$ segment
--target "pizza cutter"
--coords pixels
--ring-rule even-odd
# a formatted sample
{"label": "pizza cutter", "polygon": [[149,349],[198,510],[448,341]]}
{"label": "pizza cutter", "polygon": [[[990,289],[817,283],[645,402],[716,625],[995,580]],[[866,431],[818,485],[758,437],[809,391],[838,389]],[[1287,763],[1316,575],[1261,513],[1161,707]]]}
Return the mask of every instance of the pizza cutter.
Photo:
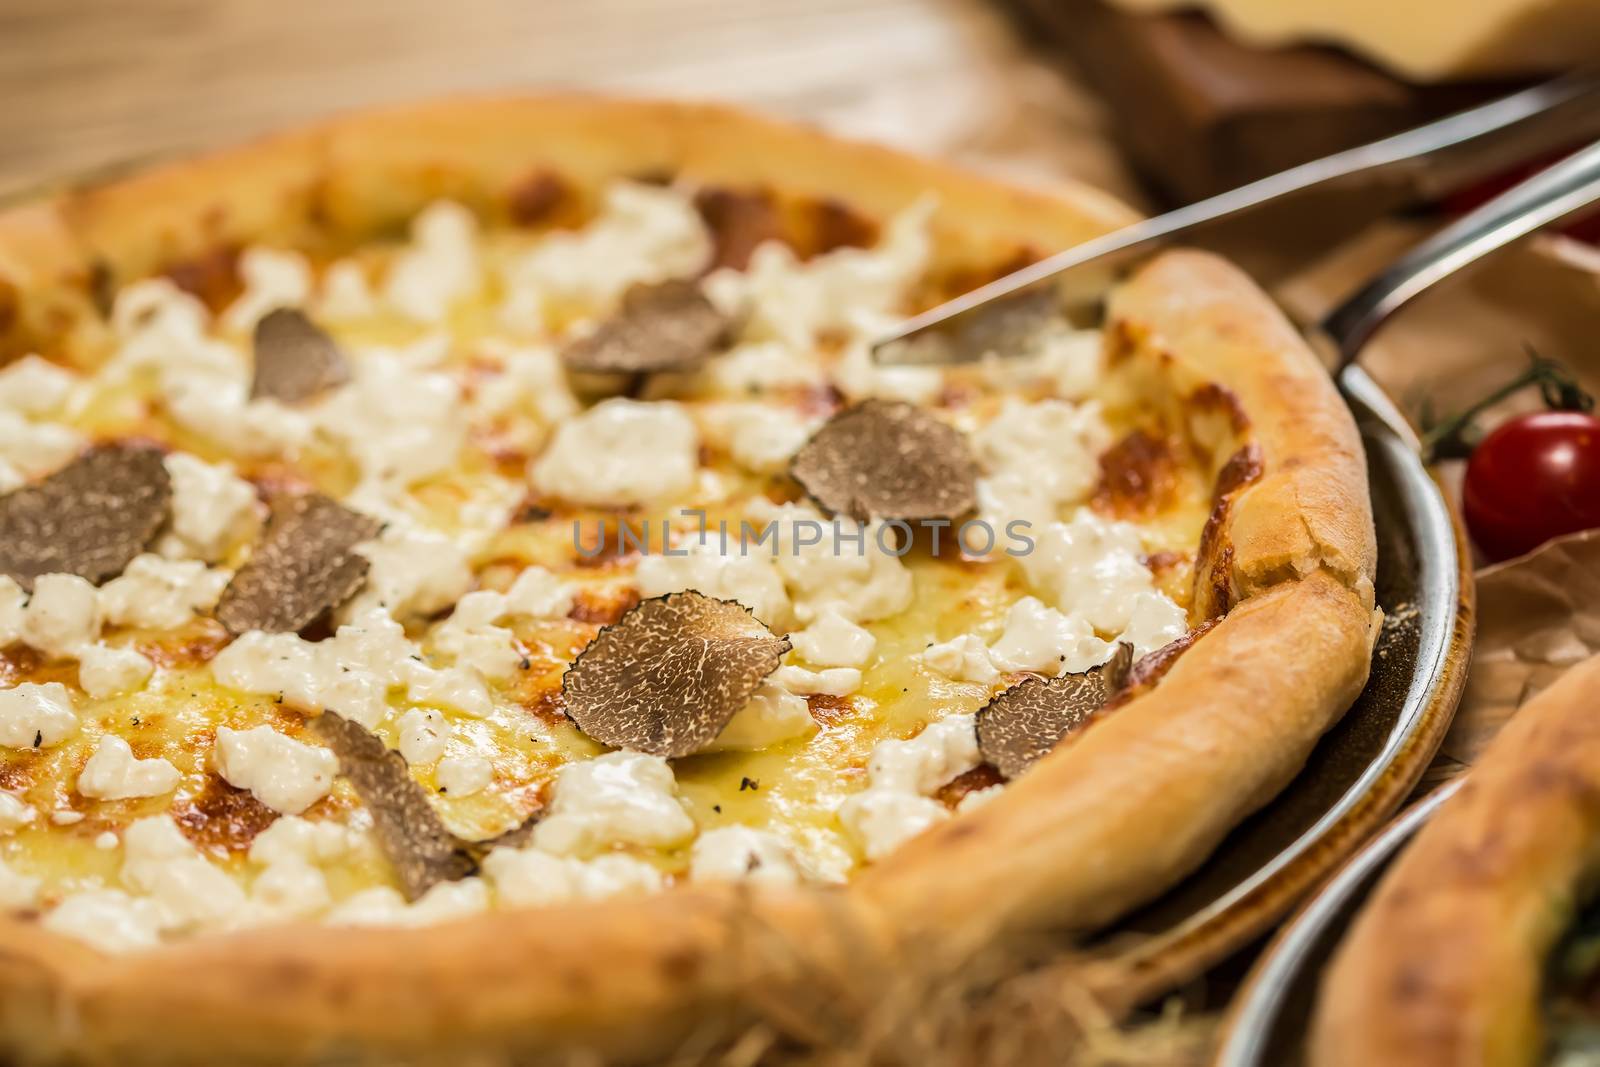
{"label": "pizza cutter", "polygon": [[[1164,246],[1238,220],[1304,192],[1376,180],[1399,180],[1420,188],[1450,172],[1456,183],[1490,173],[1507,163],[1600,132],[1600,76],[1584,73],[1558,79],[1404,133],[1321,159],[1090,240],[1003,277],[912,318],[874,346],[874,359],[886,365],[951,364],[1025,352],[1027,335],[1042,317],[1097,303],[1113,275]],[[1437,282],[1491,252],[1600,201],[1600,141],[1539,172],[1440,230],[1395,262],[1309,328],[1308,337],[1335,371],[1347,366],[1389,315]]]}

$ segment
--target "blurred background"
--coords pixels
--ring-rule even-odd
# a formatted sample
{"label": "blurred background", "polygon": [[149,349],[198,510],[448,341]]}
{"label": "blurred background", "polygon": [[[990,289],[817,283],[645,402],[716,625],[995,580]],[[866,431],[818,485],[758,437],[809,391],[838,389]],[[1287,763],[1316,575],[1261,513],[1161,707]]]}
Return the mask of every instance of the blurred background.
{"label": "blurred background", "polygon": [[823,124],[832,129],[1037,178],[1079,177],[1143,204],[1192,198],[1460,106],[1600,50],[1600,6],[1589,0],[1458,0],[1396,4],[1368,0],[891,0],[323,0],[0,0],[0,196],[60,175],[237,140],[328,112],[422,96],[543,86],[724,99]]}

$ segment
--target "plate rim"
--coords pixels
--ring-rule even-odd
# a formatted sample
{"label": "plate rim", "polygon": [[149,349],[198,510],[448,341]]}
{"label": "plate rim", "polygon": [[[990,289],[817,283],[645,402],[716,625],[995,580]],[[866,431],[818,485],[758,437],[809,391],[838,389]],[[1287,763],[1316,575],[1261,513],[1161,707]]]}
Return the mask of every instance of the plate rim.
{"label": "plate rim", "polygon": [[1354,364],[1340,372],[1337,382],[1370,448],[1375,440],[1399,478],[1410,525],[1419,532],[1419,602],[1454,606],[1420,614],[1418,658],[1400,714],[1404,725],[1336,802],[1284,850],[1230,890],[1175,925],[1122,950],[1111,948],[1087,962],[1082,978],[1088,989],[1116,1013],[1123,1013],[1196,976],[1263,933],[1321,885],[1399,810],[1430,764],[1444,738],[1464,690],[1472,652],[1476,606],[1470,554],[1462,521],[1431,471],[1421,462],[1418,438],[1400,410],[1370,375]]}

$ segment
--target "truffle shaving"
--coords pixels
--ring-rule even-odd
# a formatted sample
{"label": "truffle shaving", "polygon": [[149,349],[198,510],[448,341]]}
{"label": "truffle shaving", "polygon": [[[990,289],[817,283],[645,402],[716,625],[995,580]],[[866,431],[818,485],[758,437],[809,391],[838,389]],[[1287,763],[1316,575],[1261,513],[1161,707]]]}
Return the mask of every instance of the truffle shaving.
{"label": "truffle shaving", "polygon": [[462,837],[447,828],[430,801],[427,790],[411,776],[405,759],[363,726],[328,710],[311,722],[314,729],[339,758],[341,770],[370,812],[379,846],[392,863],[406,899],[414,901],[439,882],[458,880],[476,872],[483,857],[495,846],[523,844],[540,813],[507,832],[479,842]]}
{"label": "truffle shaving", "polygon": [[317,326],[301,311],[291,308],[277,308],[259,320],[253,334],[254,374],[251,399],[268,398],[292,404],[308,400],[349,380],[349,366],[342,351],[329,335]]}
{"label": "truffle shaving", "polygon": [[130,561],[149,545],[169,516],[172,488],[160,451],[150,447],[118,444],[95,447],[42,481],[0,496],[0,570],[31,593],[35,577],[51,573],[71,573],[98,584],[121,573]]}
{"label": "truffle shaving", "polygon": [[790,642],[771,633],[745,606],[688,591],[642,601],[614,624],[601,630],[563,677],[562,694],[567,714],[585,734],[604,744],[671,758],[690,755],[706,747],[747,703],[790,646]]}
{"label": "truffle shaving", "polygon": [[980,753],[1007,779],[1015,778],[1050,751],[1070,733],[1084,726],[1125,682],[1132,666],[1133,646],[1120,642],[1109,660],[1086,671],[1053,678],[1031,677],[1003,691],[977,712],[975,722]]}
{"label": "truffle shaving", "polygon": [[805,443],[792,459],[790,473],[829,514],[845,514],[863,522],[873,519],[898,520],[953,519],[975,508],[977,469],[963,434],[921,409],[906,403],[869,400],[836,414]]}
{"label": "truffle shaving", "polygon": [[352,596],[363,584],[369,565],[366,559],[353,551],[355,545],[376,536],[383,525],[377,520],[346,508],[326,496],[314,493],[274,498],[266,528],[253,556],[235,575],[222,594],[216,612],[217,619],[234,635],[250,630],[293,632],[303,629]]}
{"label": "truffle shaving", "polygon": [[619,309],[591,332],[568,343],[560,354],[567,367],[577,372],[634,374],[692,370],[713,353],[728,337],[730,323],[692,281],[678,279],[652,284],[634,284],[624,295]]}

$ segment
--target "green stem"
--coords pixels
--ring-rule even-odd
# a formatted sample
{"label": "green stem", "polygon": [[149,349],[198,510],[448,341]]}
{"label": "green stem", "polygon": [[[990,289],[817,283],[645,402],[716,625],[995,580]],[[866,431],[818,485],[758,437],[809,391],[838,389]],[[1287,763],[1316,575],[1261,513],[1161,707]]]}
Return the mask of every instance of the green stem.
{"label": "green stem", "polygon": [[1451,445],[1457,446],[1449,450],[1464,455],[1469,449],[1465,447],[1466,436],[1476,418],[1485,411],[1530,386],[1537,385],[1548,407],[1554,410],[1591,411],[1595,400],[1583,390],[1575,378],[1559,363],[1541,356],[1529,347],[1530,365],[1525,371],[1467,409],[1425,430],[1421,438],[1423,457],[1430,463]]}

